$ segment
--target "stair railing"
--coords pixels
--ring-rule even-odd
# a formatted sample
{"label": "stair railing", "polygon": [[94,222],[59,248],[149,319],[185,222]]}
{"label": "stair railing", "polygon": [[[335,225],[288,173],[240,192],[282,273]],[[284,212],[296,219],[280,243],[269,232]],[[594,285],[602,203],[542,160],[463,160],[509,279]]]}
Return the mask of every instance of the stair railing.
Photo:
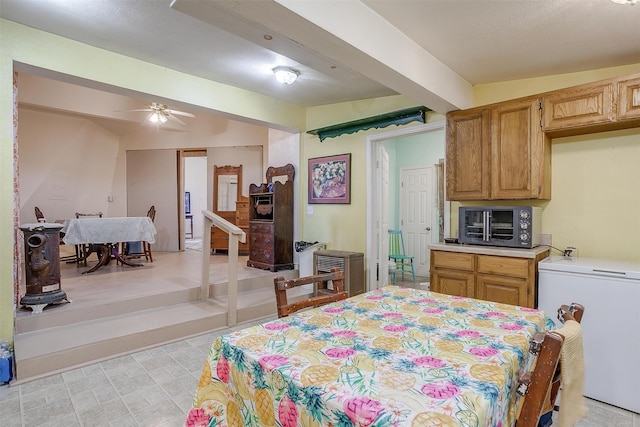
{"label": "stair railing", "polygon": [[215,226],[227,233],[229,236],[228,259],[228,266],[229,270],[228,275],[228,326],[235,326],[237,323],[237,274],[238,252],[238,242],[246,243],[246,234],[240,228],[209,210],[203,210],[203,248],[202,252],[203,256],[201,283],[201,300],[205,301],[209,298],[210,258],[211,226]]}

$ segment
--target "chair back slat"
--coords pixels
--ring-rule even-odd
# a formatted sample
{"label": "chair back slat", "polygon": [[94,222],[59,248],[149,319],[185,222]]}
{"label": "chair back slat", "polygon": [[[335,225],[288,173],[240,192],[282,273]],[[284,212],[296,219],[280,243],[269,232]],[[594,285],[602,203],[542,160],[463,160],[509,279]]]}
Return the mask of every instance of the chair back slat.
{"label": "chair back slat", "polygon": [[[531,341],[531,351],[536,357],[534,369],[522,375],[519,383],[518,392],[522,397],[518,403],[520,410],[516,423],[516,427],[536,427],[542,415],[548,411],[553,410],[559,389],[561,385],[561,368],[560,359],[564,338],[560,333],[553,331],[538,333]],[[558,318],[563,323],[568,320],[574,320],[579,323],[584,313],[584,306],[576,302],[569,305],[562,305],[558,310]]]}
{"label": "chair back slat", "polygon": [[[332,268],[331,272],[312,276],[308,276],[295,279],[287,280],[283,277],[278,277],[274,279],[274,285],[278,317],[283,317],[305,308],[316,307],[332,302],[338,301],[347,298],[348,294],[344,289],[344,272],[338,268]],[[289,303],[287,296],[287,290],[293,289],[300,286],[308,285],[314,283],[314,296],[306,299]],[[332,284],[332,288],[327,287],[330,281]]]}
{"label": "chair back slat", "polygon": [[389,230],[389,255],[400,255],[404,256],[405,252],[403,238],[401,230]]}

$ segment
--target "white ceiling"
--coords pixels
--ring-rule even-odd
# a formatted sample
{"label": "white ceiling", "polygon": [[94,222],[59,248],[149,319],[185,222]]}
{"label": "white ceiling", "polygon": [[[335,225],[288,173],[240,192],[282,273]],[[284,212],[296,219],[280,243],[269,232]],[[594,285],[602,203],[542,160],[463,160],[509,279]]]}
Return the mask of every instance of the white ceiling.
{"label": "white ceiling", "polygon": [[[0,17],[158,65],[264,94],[303,106],[314,106],[402,93],[431,108],[439,102],[427,105],[434,88],[428,87],[423,94],[420,79],[407,75],[407,65],[415,58],[403,56],[405,47],[392,44],[398,35],[416,52],[435,59],[450,76],[458,76],[469,85],[589,70],[640,62],[640,6],[617,5],[608,0],[307,0],[178,0],[170,7],[171,0],[0,0]],[[394,69],[374,55],[345,40],[352,36],[379,41],[377,45],[404,66]],[[291,66],[301,71],[299,81],[289,87],[275,82],[271,69],[279,65]],[[312,23],[293,12],[297,2],[306,7],[313,6],[333,17]],[[337,25],[352,25],[353,34],[340,38],[327,29],[332,18]],[[364,7],[369,16],[387,21],[381,26],[366,26],[360,15]],[[429,74],[432,70],[416,60],[417,74]],[[349,8],[356,13],[343,12]]]}

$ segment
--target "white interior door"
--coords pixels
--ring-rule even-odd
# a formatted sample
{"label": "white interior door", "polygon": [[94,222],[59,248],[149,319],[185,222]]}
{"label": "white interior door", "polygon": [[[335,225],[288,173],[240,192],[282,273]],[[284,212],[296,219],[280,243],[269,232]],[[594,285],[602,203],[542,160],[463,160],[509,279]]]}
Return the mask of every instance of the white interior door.
{"label": "white interior door", "polygon": [[434,197],[433,198],[434,167],[428,167],[401,169],[400,214],[401,229],[403,233],[406,254],[414,256],[414,267],[416,276],[429,277],[430,254],[428,245],[432,242],[432,234],[437,233],[437,229],[433,227]]}
{"label": "white interior door", "polygon": [[178,186],[177,155],[176,150],[141,150],[137,151],[126,151],[127,216],[146,216],[151,204],[156,207],[156,216],[154,222],[157,231],[156,240],[151,250],[166,251],[179,251],[178,220]]}
{"label": "white interior door", "polygon": [[379,205],[377,210],[380,214],[379,220],[378,235],[379,248],[378,249],[378,288],[387,285],[389,277],[388,272],[388,257],[389,239],[388,235],[389,223],[389,156],[382,143],[379,142],[377,152],[378,162],[377,173],[377,177],[379,192],[380,196],[378,200]]}

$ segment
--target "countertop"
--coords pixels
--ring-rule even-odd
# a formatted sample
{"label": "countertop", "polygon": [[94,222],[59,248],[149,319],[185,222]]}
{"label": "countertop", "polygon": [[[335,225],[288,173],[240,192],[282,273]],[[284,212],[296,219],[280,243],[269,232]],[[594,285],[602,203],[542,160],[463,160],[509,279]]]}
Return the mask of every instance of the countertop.
{"label": "countertop", "polygon": [[549,246],[538,246],[530,249],[518,248],[510,248],[491,246],[456,244],[452,243],[452,244],[440,242],[442,243],[434,243],[429,245],[429,249],[436,250],[454,252],[469,253],[486,255],[530,258],[535,259],[540,254],[551,249]]}

